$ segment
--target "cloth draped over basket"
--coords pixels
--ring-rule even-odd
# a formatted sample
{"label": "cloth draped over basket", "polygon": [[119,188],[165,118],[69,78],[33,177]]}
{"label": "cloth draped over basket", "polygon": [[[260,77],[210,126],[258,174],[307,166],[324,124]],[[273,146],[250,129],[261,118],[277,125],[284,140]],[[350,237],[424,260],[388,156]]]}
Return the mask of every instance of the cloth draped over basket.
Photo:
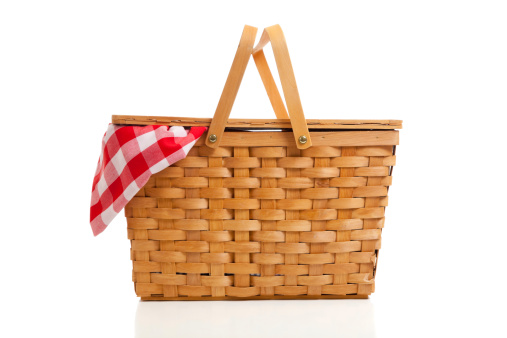
{"label": "cloth draped over basket", "polygon": [[90,222],[93,233],[96,236],[105,230],[105,229],[114,218],[146,183],[152,175],[164,169],[185,157],[198,139],[208,129],[204,127],[193,127],[188,130],[180,126],[123,126],[110,124],[102,140],[102,149],[93,181],[90,212]]}

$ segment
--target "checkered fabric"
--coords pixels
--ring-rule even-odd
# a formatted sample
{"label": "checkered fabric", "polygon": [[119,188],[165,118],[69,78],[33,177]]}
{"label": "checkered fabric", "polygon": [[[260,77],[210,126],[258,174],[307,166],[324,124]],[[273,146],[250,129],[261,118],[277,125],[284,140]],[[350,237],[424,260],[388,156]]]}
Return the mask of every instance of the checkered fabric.
{"label": "checkered fabric", "polygon": [[146,183],[151,175],[156,173],[184,158],[198,139],[207,129],[206,127],[193,127],[189,129],[179,126],[172,127],[155,125],[149,126],[123,126],[110,124],[102,142],[102,150],[93,182],[90,213],[90,220],[92,231],[95,236],[101,233],[118,213],[122,210],[129,201]]}

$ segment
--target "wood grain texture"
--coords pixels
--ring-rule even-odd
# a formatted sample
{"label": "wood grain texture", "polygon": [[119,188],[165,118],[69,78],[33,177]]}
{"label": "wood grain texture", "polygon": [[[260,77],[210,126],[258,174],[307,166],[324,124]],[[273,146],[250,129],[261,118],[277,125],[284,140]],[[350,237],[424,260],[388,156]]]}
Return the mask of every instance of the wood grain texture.
{"label": "wood grain texture", "polygon": [[[402,120],[371,120],[335,119],[331,120],[327,119],[307,119],[306,122],[310,130],[327,129],[362,129],[389,130],[402,129]],[[112,115],[112,124],[139,125],[157,125],[180,126],[204,126],[209,127],[211,123],[212,119],[199,117],[176,117],[154,116],[118,115]],[[224,128],[253,129],[291,129],[291,124],[289,119],[228,119]]]}
{"label": "wood grain texture", "polygon": [[[310,132],[315,147],[307,150],[313,150],[319,148],[319,146],[367,146],[390,145],[397,145],[399,142],[398,130],[389,130],[387,131],[347,131],[325,132]],[[236,145],[245,146],[250,146],[255,145],[259,147],[285,147],[296,146],[292,133],[286,132],[227,132],[223,134],[221,146],[218,150]],[[196,143],[196,145],[201,145],[205,143],[201,137]],[[281,153],[279,157],[285,157]],[[266,148],[261,151],[267,151]]]}

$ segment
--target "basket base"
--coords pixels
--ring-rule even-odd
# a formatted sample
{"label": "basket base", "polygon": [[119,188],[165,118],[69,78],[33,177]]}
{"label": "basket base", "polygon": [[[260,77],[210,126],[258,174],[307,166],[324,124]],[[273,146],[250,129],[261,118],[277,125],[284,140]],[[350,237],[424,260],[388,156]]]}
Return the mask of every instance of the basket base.
{"label": "basket base", "polygon": [[202,301],[225,300],[284,300],[307,299],[367,299],[370,297],[367,295],[318,295],[314,296],[265,296],[243,297],[180,297],[141,297],[141,301],[171,301],[169,300],[178,301]]}

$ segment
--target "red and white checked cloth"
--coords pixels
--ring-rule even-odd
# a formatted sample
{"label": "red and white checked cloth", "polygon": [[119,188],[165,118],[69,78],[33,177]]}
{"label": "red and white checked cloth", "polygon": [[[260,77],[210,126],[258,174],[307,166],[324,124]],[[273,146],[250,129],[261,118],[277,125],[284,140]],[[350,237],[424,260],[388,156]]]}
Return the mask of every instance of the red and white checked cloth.
{"label": "red and white checked cloth", "polygon": [[156,173],[184,158],[199,138],[208,129],[204,127],[193,127],[189,130],[179,126],[170,127],[166,126],[123,126],[110,124],[102,142],[102,150],[93,182],[90,213],[90,222],[93,233],[96,236],[102,232],[112,220],[125,206],[129,201],[146,183],[151,175]]}

